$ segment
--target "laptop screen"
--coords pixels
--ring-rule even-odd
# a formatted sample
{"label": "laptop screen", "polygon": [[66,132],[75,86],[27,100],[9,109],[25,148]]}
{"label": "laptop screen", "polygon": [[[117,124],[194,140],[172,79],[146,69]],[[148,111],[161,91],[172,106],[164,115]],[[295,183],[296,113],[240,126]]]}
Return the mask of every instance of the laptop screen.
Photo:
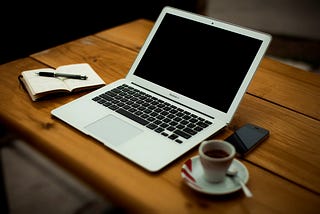
{"label": "laptop screen", "polygon": [[140,62],[135,71],[135,75],[150,81],[195,100],[224,112],[227,112],[263,41],[257,39],[191,20],[170,14],[166,14]]}

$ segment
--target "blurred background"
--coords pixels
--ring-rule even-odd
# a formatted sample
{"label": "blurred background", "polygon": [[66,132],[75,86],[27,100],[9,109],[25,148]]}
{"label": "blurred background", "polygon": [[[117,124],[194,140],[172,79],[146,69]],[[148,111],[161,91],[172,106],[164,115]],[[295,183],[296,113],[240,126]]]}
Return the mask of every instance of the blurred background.
{"label": "blurred background", "polygon": [[213,17],[273,34],[273,39],[267,53],[268,55],[284,62],[303,69],[316,72],[320,72],[319,66],[320,62],[320,0],[270,0],[266,1],[260,0],[206,0],[203,8],[204,14]]}
{"label": "blurred background", "polygon": [[163,6],[169,5],[192,11],[196,11],[197,0],[154,0],[150,1],[146,0],[107,0],[103,1],[99,0],[82,1],[70,0],[41,1],[31,0],[25,1],[12,0],[8,1],[1,1],[0,6],[3,12],[0,14],[1,32],[0,36],[2,44],[0,46],[0,64],[16,58],[27,56],[32,53],[42,50],[79,38],[101,31],[108,28],[140,18],[155,20],[159,14]]}
{"label": "blurred background", "polygon": [[168,5],[209,16],[266,32],[271,33],[274,37],[267,54],[273,56],[280,60],[311,71],[319,71],[320,51],[320,0],[270,0],[266,1],[260,0],[155,0],[151,1],[145,0],[136,0],[106,1],[92,0],[85,3],[72,0],[66,1],[59,0],[38,2],[33,0],[21,1],[13,0],[9,1],[1,1],[0,6],[3,11],[0,15],[1,32],[0,37],[0,64],[64,43],[124,23],[140,18],[144,18],[155,21],[164,5]]}

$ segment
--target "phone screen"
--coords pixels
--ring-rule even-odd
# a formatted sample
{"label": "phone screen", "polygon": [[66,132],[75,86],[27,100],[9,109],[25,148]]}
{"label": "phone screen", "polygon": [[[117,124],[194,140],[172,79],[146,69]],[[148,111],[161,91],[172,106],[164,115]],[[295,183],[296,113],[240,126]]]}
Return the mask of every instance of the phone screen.
{"label": "phone screen", "polygon": [[269,136],[269,131],[263,128],[256,125],[250,124],[246,124],[240,128],[235,131],[232,135],[225,139],[227,141],[234,145],[238,154],[242,155],[246,155],[247,154],[252,150],[259,144]]}

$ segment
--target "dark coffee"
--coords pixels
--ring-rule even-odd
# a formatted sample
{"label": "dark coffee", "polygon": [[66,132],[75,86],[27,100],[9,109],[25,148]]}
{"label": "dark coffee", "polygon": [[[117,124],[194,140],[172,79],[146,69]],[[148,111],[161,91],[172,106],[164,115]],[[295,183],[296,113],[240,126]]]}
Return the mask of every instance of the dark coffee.
{"label": "dark coffee", "polygon": [[218,149],[213,149],[215,150],[209,150],[204,152],[204,154],[210,157],[215,158],[224,158],[229,156],[229,155],[226,151]]}

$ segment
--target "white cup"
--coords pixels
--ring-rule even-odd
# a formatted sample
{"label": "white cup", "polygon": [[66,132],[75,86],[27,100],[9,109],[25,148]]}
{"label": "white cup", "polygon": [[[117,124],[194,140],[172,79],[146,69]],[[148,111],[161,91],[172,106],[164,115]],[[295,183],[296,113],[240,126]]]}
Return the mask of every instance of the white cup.
{"label": "white cup", "polygon": [[236,154],[235,147],[230,143],[226,141],[220,140],[209,140],[201,142],[199,149],[199,153],[201,165],[202,165],[204,174],[204,178],[209,182],[221,182],[226,178],[226,173],[232,162]]}

